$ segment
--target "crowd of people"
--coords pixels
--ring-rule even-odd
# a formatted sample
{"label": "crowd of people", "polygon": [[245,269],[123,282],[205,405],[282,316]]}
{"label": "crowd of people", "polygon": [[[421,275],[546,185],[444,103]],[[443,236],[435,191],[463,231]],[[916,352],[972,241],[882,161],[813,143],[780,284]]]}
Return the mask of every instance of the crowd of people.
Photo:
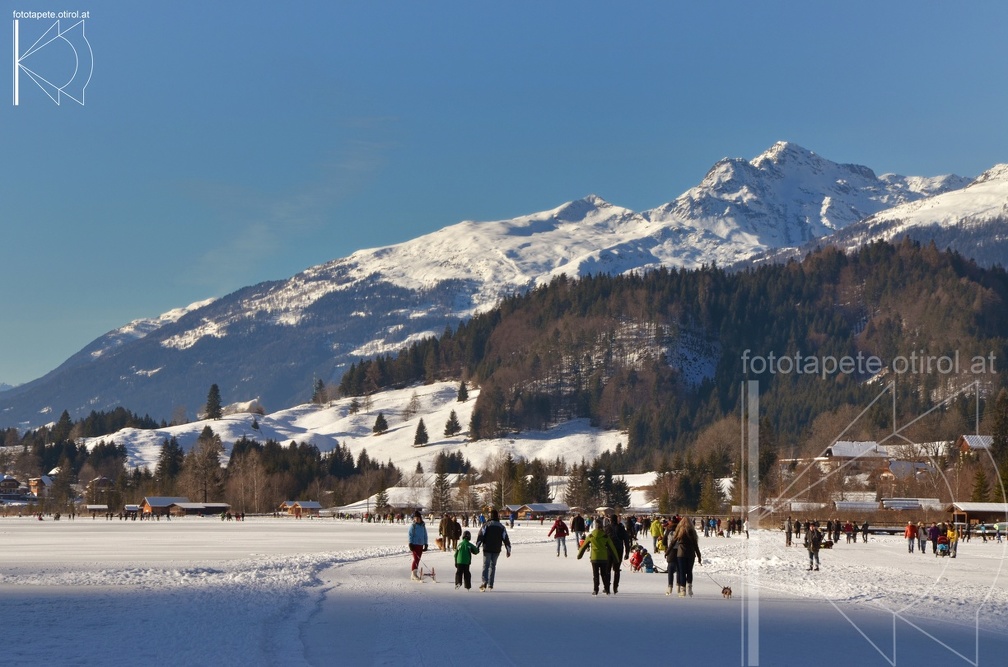
{"label": "crowd of people", "polygon": [[[582,559],[588,553],[592,574],[592,594],[618,595],[623,564],[626,560],[632,569],[668,573],[667,595],[671,595],[674,589],[679,597],[693,596],[693,569],[695,564],[702,564],[696,520],[678,516],[669,518],[626,516],[621,520],[617,514],[584,517],[577,512],[568,523],[563,517],[555,517],[546,534],[556,540],[556,557],[568,557],[567,538],[573,535],[577,545],[577,558]],[[475,543],[469,530],[463,530],[463,525],[468,526],[468,518],[446,513],[441,517],[435,542],[439,550],[454,554],[456,588],[471,588],[471,566],[473,557],[482,553],[482,566],[479,591],[493,591],[498,560],[501,553],[511,556],[511,544],[506,527],[496,509],[474,516],[472,520],[478,531]],[[423,555],[430,547],[428,534],[422,513],[416,510],[408,532],[408,543],[411,555],[411,578],[416,581],[422,580],[421,561]],[[665,554],[667,567],[663,570],[655,564],[652,554],[637,539],[650,535],[655,552]],[[740,522],[738,532],[746,532],[746,522]]]}
{"label": "crowd of people", "polygon": [[[555,557],[568,557],[567,538],[574,538],[577,560],[588,554],[592,576],[592,595],[618,595],[622,565],[626,560],[632,570],[667,573],[666,596],[693,597],[693,567],[704,564],[699,543],[700,531],[706,537],[749,536],[748,520],[743,518],[638,516],[628,515],[621,519],[615,512],[586,517],[576,512],[568,521],[561,515],[553,519],[546,534],[556,542]],[[455,553],[456,587],[471,588],[469,566],[474,555],[482,553],[483,561],[480,590],[493,590],[498,556],[504,550],[510,558],[511,546],[507,531],[496,510],[491,510],[488,517],[483,512],[470,518],[479,529],[476,541],[464,527],[469,525],[470,517],[445,514],[439,523],[438,549]],[[828,519],[823,526],[816,520],[794,520],[789,515],[781,526],[787,547],[800,543],[808,553],[808,571],[820,571],[820,550],[833,548],[844,536],[848,544],[868,541],[869,523]],[[916,547],[923,554],[930,541],[932,554],[956,557],[958,541],[971,537],[969,527],[961,535],[955,524],[932,522],[929,528],[922,522],[908,521],[904,534],[911,554]],[[424,525],[422,515],[416,511],[410,533],[414,579],[420,554],[427,549],[426,529],[422,533],[422,541],[416,536],[416,527]],[[654,560],[659,554],[664,555],[666,567],[662,568]],[[1001,541],[1000,525],[990,539]],[[647,538],[651,540],[652,552],[641,542]],[[983,540],[988,540],[987,530],[984,526]]]}

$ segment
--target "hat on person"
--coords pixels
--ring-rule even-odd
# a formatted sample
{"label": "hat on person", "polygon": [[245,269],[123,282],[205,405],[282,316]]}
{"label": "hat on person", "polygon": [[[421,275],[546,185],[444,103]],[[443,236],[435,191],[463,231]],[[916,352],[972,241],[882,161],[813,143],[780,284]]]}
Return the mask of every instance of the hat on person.
{"label": "hat on person", "polygon": [[417,509],[414,513],[414,518],[422,518],[422,515],[420,511],[418,510]]}
{"label": "hat on person", "polygon": [[470,540],[471,539],[471,535],[470,531],[466,530],[467,531],[464,531],[462,535],[462,539],[466,540]]}

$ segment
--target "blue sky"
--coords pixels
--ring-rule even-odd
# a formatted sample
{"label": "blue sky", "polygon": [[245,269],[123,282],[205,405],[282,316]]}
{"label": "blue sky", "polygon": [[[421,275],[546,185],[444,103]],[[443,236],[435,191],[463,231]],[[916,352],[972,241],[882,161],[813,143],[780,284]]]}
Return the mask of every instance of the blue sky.
{"label": "blue sky", "polygon": [[[75,4],[23,1],[10,10],[89,11],[84,28],[95,59],[83,106],[67,99],[58,106],[23,75],[18,106],[13,106],[13,66],[4,67],[7,94],[0,98],[0,200],[4,277],[0,300],[0,382],[18,384],[41,376],[105,332],[130,322],[265,280],[280,279],[361,248],[397,243],[465,219],[496,220],[542,210],[594,193],[618,205],[641,211],[665,203],[695,184],[723,156],[753,158],[778,140],[791,140],[833,161],[866,164],[878,173],[975,175],[1008,158],[1007,3],[851,2],[435,2],[83,1]],[[54,21],[19,19],[20,52]],[[12,59],[13,13],[8,13],[2,52]],[[59,71],[60,53],[39,64]]]}

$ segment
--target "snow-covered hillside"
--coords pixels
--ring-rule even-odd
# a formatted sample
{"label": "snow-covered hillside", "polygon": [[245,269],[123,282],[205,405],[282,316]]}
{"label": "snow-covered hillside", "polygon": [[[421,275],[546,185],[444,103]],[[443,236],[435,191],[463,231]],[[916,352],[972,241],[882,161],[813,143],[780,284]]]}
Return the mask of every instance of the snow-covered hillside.
{"label": "snow-covered hillside", "polygon": [[1003,264],[1008,252],[1008,164],[998,164],[964,187],[885,209],[832,234],[826,239],[768,253],[757,261],[782,261],[789,258],[799,258],[825,240],[850,252],[872,241],[884,240],[894,243],[905,237],[925,244],[933,242],[939,249],[949,248],[977,261],[981,265]]}
{"label": "snow-covered hillside", "polygon": [[[442,433],[453,409],[464,429],[468,424],[478,391],[472,389],[466,402],[457,402],[458,383],[436,383],[431,385],[381,392],[373,396],[371,408],[351,414],[350,399],[343,399],[324,406],[305,404],[266,415],[232,414],[217,420],[197,421],[182,425],[150,430],[128,428],[108,436],[88,439],[85,444],[89,447],[102,440],[125,446],[128,452],[128,465],[155,468],[163,440],[175,437],[185,452],[191,448],[205,427],[209,426],[225,442],[225,457],[230,451],[228,445],[245,436],[263,443],[269,438],[285,445],[292,442],[313,444],[323,453],[333,450],[339,444],[348,447],[356,459],[365,449],[369,459],[384,463],[391,461],[403,472],[412,472],[419,462],[425,470],[432,470],[435,457],[440,453],[450,454],[458,452],[479,468],[502,453],[550,461],[561,458],[570,463],[579,463],[581,459],[592,460],[604,451],[614,451],[619,443],[626,447],[626,435],[613,431],[601,431],[590,426],[587,420],[572,421],[545,432],[526,432],[507,438],[469,442],[464,433],[448,438]],[[413,447],[417,425],[422,418],[431,441],[424,447]],[[383,435],[374,435],[371,430],[380,411],[390,427]],[[415,395],[418,400],[418,412],[405,420],[403,415]]]}
{"label": "snow-covered hillside", "polygon": [[1001,221],[1002,233],[1008,233],[1008,178],[1008,164],[1000,164],[987,171],[964,188],[944,193],[926,199],[906,203],[880,212],[867,218],[849,230],[848,234],[844,236],[844,247],[855,248],[871,240],[893,240],[918,228],[926,227],[955,228],[976,228],[992,222]]}

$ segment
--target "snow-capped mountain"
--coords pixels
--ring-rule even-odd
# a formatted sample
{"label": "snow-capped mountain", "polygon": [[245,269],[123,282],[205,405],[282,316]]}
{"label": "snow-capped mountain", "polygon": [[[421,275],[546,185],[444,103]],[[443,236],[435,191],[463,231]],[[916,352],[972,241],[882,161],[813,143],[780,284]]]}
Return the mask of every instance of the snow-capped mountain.
{"label": "snow-capped mountain", "polygon": [[[934,242],[939,249],[953,249],[983,265],[1003,264],[1008,256],[1008,164],[998,164],[961,188],[943,192],[930,197],[910,201],[878,212],[846,227],[829,236],[828,241],[846,250],[852,250],[872,241],[881,240],[896,242],[905,237],[924,243]],[[774,261],[801,256],[821,241],[814,240],[801,246],[773,251],[765,257]]]}
{"label": "snow-capped mountain", "polygon": [[365,250],[308,269],[287,280],[262,283],[149,320],[138,320],[98,339],[44,377],[0,394],[0,425],[38,425],[55,419],[64,408],[74,417],[120,405],[157,419],[192,418],[205,401],[209,385],[217,383],[226,402],[258,398],[269,411],[306,401],[317,378],[336,383],[352,361],[394,351],[424,336],[435,336],[478,311],[491,307],[504,295],[526,290],[559,274],[619,273],[664,265],[689,268],[715,263],[725,267],[762,253],[827,236],[894,207],[922,207],[943,193],[964,192],[961,208],[967,210],[978,185],[956,176],[929,178],[876,175],[865,166],[836,164],[792,143],[780,142],[753,160],[723,159],[715,165],[700,184],[665,205],[643,212],[633,212],[592,195],[550,210],[506,220],[483,222],[464,221],[401,244]]}
{"label": "snow-capped mountain", "polygon": [[701,183],[672,202],[647,213],[650,218],[665,228],[676,228],[684,224],[686,231],[675,245],[686,245],[705,261],[717,260],[721,266],[734,264],[762,251],[800,245],[832,234],[868,216],[893,206],[921,200],[932,195],[965,186],[970,180],[955,176],[928,178],[906,177],[890,174],[877,177],[871,169],[858,165],[834,163],[791,143],[779,142],[750,162],[737,158],[721,160],[710,170]]}

